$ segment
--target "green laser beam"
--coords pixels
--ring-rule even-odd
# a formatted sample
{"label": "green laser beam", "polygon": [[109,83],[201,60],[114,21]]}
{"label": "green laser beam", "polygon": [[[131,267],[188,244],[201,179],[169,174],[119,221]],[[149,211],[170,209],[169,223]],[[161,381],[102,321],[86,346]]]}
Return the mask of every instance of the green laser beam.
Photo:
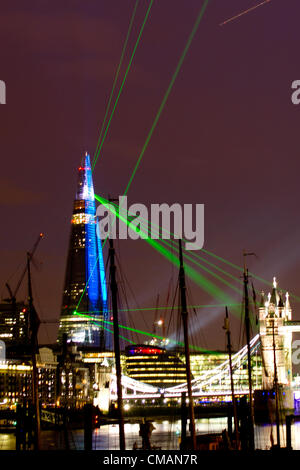
{"label": "green laser beam", "polygon": [[[210,256],[228,265],[242,273],[243,273],[244,269],[240,266],[233,263],[219,256],[214,253],[204,249],[201,250]],[[266,280],[256,275],[252,272],[249,271],[249,276],[271,287],[273,286],[272,282]],[[300,297],[295,295],[295,294],[290,293],[291,298],[292,297],[298,302],[300,301]],[[288,291],[285,288],[284,291]]]}
{"label": "green laser beam", "polygon": [[[143,148],[132,174],[125,191],[125,195],[127,193],[137,170],[143,156],[156,126],[162,111],[165,105],[173,86],[181,67],[185,57],[191,44],[193,38],[197,30],[206,8],[209,0],[206,0],[203,4],[202,8],[193,29],[185,48],[183,53],[179,61],[174,74],[171,80],[170,84],[164,97],[155,119],[153,124],[150,130]],[[258,279],[270,285],[270,283],[261,278],[254,276]],[[238,267],[239,271],[242,268]],[[99,152],[102,151],[100,147]],[[81,300],[80,298],[79,305],[80,304]],[[109,126],[108,126],[106,130],[107,131]],[[103,141],[101,146],[102,148]],[[150,6],[152,6],[152,2]],[[124,80],[122,84],[124,84]],[[94,165],[95,167],[96,161]],[[232,263],[229,264],[233,265]],[[225,274],[228,275],[228,273]]]}
{"label": "green laser beam", "polygon": [[[214,277],[231,289],[240,294],[241,290],[234,285],[228,282],[201,264],[191,257],[193,254],[193,252],[189,252],[189,256],[186,251],[183,254],[186,259],[190,260],[194,264],[195,264],[201,269],[209,273],[213,277]],[[139,215],[139,221],[142,221],[141,225],[145,227],[147,231],[154,234],[159,235],[160,231],[160,227],[156,224],[152,224],[146,219]],[[160,242],[173,249],[174,249],[174,246],[177,246],[176,242],[171,239],[172,235],[174,238],[174,233],[167,230],[163,231],[170,236],[169,242],[162,238],[160,238]],[[219,271],[231,278],[242,283],[242,281],[228,273],[212,263],[206,260],[202,257],[198,257],[204,262]],[[117,211],[119,210],[119,206],[117,204],[113,203],[102,197],[103,200],[105,200],[107,204],[112,204]],[[147,234],[147,239],[149,239],[147,232],[142,232],[146,235]],[[128,212],[126,216],[128,218]]]}
{"label": "green laser beam", "polygon": [[120,97],[122,91],[129,71],[134,57],[139,43],[146,23],[152,6],[154,0],[151,0],[144,19],[135,45],[131,56],[121,85],[118,93],[111,113],[100,145],[95,159],[94,160],[94,164],[92,167],[93,171],[94,169],[98,159],[108,131],[113,116]]}
{"label": "green laser beam", "polygon": [[183,52],[179,60],[174,73],[171,79],[170,83],[164,96],[158,111],[149,132],[140,154],[137,161],[125,190],[124,194],[126,195],[132,183],[133,179],[140,164],[144,154],[147,148],[153,133],[156,127],[160,117],[174,84],[189,49],[193,39],[196,33],[203,16],[208,4],[209,0],[205,0],[203,4],[187,42]]}
{"label": "green laser beam", "polygon": [[97,144],[93,159],[92,166],[93,167],[96,155],[98,151],[99,146],[103,131],[107,116],[111,103],[116,85],[119,75],[119,74],[123,61],[129,38],[133,25],[134,20],[136,13],[139,1],[140,0],[136,0],[136,1],[132,15],[127,33],[123,47],[119,63],[116,72],[114,79],[112,88],[106,110]]}
{"label": "green laser beam", "polygon": [[[201,260],[215,269],[221,272],[225,275],[237,282],[243,283],[242,279],[238,278],[230,273],[222,269],[213,263],[211,263],[196,253],[192,251],[190,251],[188,256],[185,252],[183,256],[190,259],[190,255],[196,258]],[[229,261],[224,259],[217,255],[202,248],[201,252],[202,251],[211,256],[219,260],[220,261],[229,265],[235,269],[243,273],[243,268]],[[251,272],[249,272],[250,276],[272,287],[272,283],[258,276]],[[151,234],[152,232],[152,228],[156,226],[156,233],[160,234],[159,233],[160,227],[156,224],[151,224]],[[164,229],[164,232],[169,235],[174,237],[174,233],[170,231]],[[298,301],[300,301],[300,297],[293,294],[289,294]],[[143,220],[148,223],[150,223],[139,214],[139,219]],[[106,200],[108,202],[118,208],[117,204],[110,202]],[[203,264],[197,263],[199,267],[203,268]],[[185,242],[188,241],[183,236],[183,239]],[[176,243],[170,239],[171,243],[176,244]],[[236,289],[231,284],[231,288]],[[164,244],[165,242],[161,239]],[[195,263],[192,259],[191,261]]]}
{"label": "green laser beam", "polygon": [[[177,257],[169,250],[156,241],[150,238],[147,238],[147,233],[146,235],[141,231],[137,230],[137,228],[132,226],[130,227],[131,223],[122,215],[110,204],[106,203],[105,199],[98,195],[95,195],[95,199],[100,202],[111,212],[125,223],[133,230],[137,233],[150,245],[157,251],[174,264],[179,269],[179,261]],[[232,299],[220,289],[213,283],[208,280],[194,269],[188,265],[186,265],[185,268],[186,273],[190,279],[192,279],[195,283],[199,285],[207,292],[214,297],[215,296],[220,299],[226,304],[232,304]]]}
{"label": "green laser beam", "polygon": [[[127,338],[119,334],[119,337],[124,340],[132,344],[134,344],[136,343]],[[112,334],[113,334],[113,331],[109,329],[102,325],[102,328],[106,331]],[[93,323],[96,323],[94,320]]]}
{"label": "green laser beam", "polygon": [[[136,333],[158,339],[163,340],[165,340],[165,338],[161,336],[146,332],[142,330],[137,329],[120,324],[119,323],[119,327],[128,331]],[[73,314],[84,317],[90,319],[93,323],[98,324],[102,326],[102,323],[105,323],[109,325],[113,325],[113,322],[107,320],[101,319],[95,319],[91,316],[89,315],[85,315],[79,312],[75,311],[74,310]],[[190,345],[190,347],[196,350],[203,352],[212,352],[212,350],[208,350],[194,345]],[[175,344],[182,346],[184,346],[184,342],[177,341],[170,339],[169,341]]]}
{"label": "green laser beam", "polygon": [[[208,4],[209,0],[205,0],[187,42],[182,55],[179,61],[166,93],[164,97],[154,122],[151,128],[135,167],[125,190],[125,195],[128,192],[135,174],[147,147],[159,119],[160,115],[167,100],[186,55],[200,23]],[[109,127],[122,91],[124,84],[138,45],[153,3],[153,0],[151,1],[147,11],[137,40],[124,77],[107,125],[102,141],[92,168],[94,170],[97,161],[101,150]],[[80,304],[89,282],[88,280],[77,305],[77,309]],[[107,238],[105,239],[103,246],[105,245]],[[98,260],[97,260],[95,264],[96,265]]]}
{"label": "green laser beam", "polygon": [[76,311],[78,309],[84,295],[87,289],[90,280],[93,275],[95,269],[99,260],[99,256],[101,255],[98,255],[97,259],[94,265],[90,275],[86,283],[84,288],[77,305],[76,307]]}
{"label": "green laser beam", "polygon": [[[160,307],[147,307],[137,308],[119,309],[120,312],[131,312],[159,310],[177,310],[181,308],[182,307],[176,306],[162,306]],[[235,304],[221,304],[193,305],[189,305],[186,307],[190,309],[207,308],[222,308],[236,306],[241,306],[241,304],[237,303],[233,303]],[[84,314],[100,313],[103,311],[101,310],[95,310],[91,311],[81,311],[77,313]],[[108,313],[112,313],[112,310],[108,310]]]}
{"label": "green laser beam", "polygon": [[[184,252],[184,257],[186,257],[192,261],[193,263],[197,265],[204,270],[208,272],[214,277],[240,294],[240,291],[234,285],[227,283],[227,281],[223,279],[219,276],[214,273],[210,270],[209,270],[201,264],[190,258],[191,257]],[[99,195],[95,195],[95,199],[104,204],[105,206],[105,203],[115,207],[117,212],[119,211],[119,206]],[[204,262],[225,274],[231,278],[236,281],[241,281],[234,277],[229,273],[228,273],[212,263],[208,262],[208,261],[201,257],[200,257]],[[169,243],[164,240],[160,239],[162,243],[164,243],[173,248]],[[77,311],[84,293],[84,292],[83,293],[77,305]],[[107,236],[102,246],[104,247],[107,240]],[[157,224],[152,224],[151,229],[152,231],[152,226],[159,227]],[[228,305],[236,305],[231,302],[227,302]],[[126,218],[125,222],[128,226],[128,221]],[[170,232],[166,231],[171,235],[175,235]],[[148,238],[146,235],[144,238]],[[143,218],[140,216],[141,220]],[[115,218],[113,222],[117,219]],[[173,242],[175,246],[175,242]],[[85,290],[87,286],[86,284]]]}

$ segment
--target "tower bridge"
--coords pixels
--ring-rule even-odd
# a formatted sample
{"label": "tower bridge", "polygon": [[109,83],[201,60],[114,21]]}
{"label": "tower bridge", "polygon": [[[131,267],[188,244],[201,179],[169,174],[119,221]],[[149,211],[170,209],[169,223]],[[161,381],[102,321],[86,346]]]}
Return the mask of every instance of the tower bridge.
{"label": "tower bridge", "polygon": [[[231,397],[229,359],[225,361],[213,369],[203,371],[201,375],[192,380],[192,389],[194,397]],[[125,400],[162,399],[179,399],[183,392],[187,392],[187,383],[165,388],[150,385],[123,375],[122,377],[123,397]],[[245,346],[233,356],[232,361],[236,389],[235,391],[236,395],[244,395],[249,393],[248,383],[245,379],[245,369],[247,358],[247,346]],[[116,380],[116,376],[112,374],[110,386],[110,400],[115,401],[117,397]],[[253,357],[260,346],[259,335],[256,335],[252,340],[250,345],[251,349],[251,353]],[[253,369],[259,373],[259,370]],[[254,376],[254,382],[257,377]]]}
{"label": "tower bridge", "polygon": [[[278,385],[285,391],[287,406],[293,409],[292,370],[292,332],[300,332],[300,321],[292,321],[292,311],[289,300],[289,294],[285,293],[285,300],[282,293],[278,292],[276,279],[274,277],[272,291],[267,297],[262,293],[259,309],[259,333],[253,337],[250,343],[252,361],[252,384],[254,389],[270,391],[274,389],[275,369],[277,374]],[[229,358],[214,368],[205,370],[192,380],[192,391],[195,398],[203,399],[207,398],[219,400],[231,400]],[[124,400],[130,401],[149,400],[162,400],[180,399],[182,393],[187,391],[187,384],[183,383],[170,387],[159,387],[147,384],[124,375],[122,376],[123,396]],[[235,395],[240,396],[250,393],[246,370],[247,364],[247,346],[245,346],[232,356],[232,361]],[[116,378],[112,375],[110,387],[110,398],[113,402],[116,398]],[[261,358],[261,363],[255,362],[255,358],[259,354]]]}

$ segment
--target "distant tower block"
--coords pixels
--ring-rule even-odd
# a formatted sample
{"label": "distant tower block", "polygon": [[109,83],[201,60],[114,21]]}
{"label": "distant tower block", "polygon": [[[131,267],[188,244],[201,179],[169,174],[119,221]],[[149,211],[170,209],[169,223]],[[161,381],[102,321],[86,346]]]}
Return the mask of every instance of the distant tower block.
{"label": "distant tower block", "polygon": [[[96,211],[90,157],[86,152],[82,165],[78,170],[78,184],[73,209],[73,214],[71,222],[71,229],[62,306],[59,329],[58,340],[61,344],[63,333],[67,334],[69,340],[80,345],[103,347],[110,347],[105,338],[103,320],[108,320],[107,292],[101,240],[97,235],[97,228]],[[77,312],[83,315],[75,314]]]}
{"label": "distant tower block", "polygon": [[274,342],[275,344],[276,369],[277,371],[278,385],[287,388],[291,388],[292,376],[292,336],[291,319],[292,313],[287,292],[284,299],[282,293],[278,293],[276,280],[274,277],[273,282],[273,288],[272,293],[265,298],[264,293],[262,293],[261,302],[259,310],[260,330],[263,365],[263,390],[271,390],[274,386],[274,374],[275,370],[274,363]]}

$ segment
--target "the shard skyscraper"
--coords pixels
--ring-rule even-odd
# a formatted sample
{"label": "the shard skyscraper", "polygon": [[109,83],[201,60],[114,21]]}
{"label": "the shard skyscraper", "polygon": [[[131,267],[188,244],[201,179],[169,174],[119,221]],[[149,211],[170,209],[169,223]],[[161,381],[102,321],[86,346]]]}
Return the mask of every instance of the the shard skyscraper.
{"label": "the shard skyscraper", "polygon": [[86,152],[83,165],[78,168],[78,181],[71,223],[71,231],[67,261],[65,281],[58,337],[58,342],[62,342],[62,335],[66,332],[68,340],[80,345],[88,346],[109,347],[105,338],[105,326],[103,320],[107,320],[108,311],[106,282],[101,240],[97,235],[97,229],[96,210],[90,157]]}

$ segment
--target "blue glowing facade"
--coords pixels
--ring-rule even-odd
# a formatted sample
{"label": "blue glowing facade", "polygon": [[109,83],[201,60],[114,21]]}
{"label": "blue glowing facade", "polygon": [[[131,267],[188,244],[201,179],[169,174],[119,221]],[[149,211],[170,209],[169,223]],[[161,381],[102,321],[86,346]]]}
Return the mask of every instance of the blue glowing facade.
{"label": "blue glowing facade", "polygon": [[71,224],[71,231],[61,315],[59,328],[58,341],[61,342],[65,332],[69,341],[86,346],[95,346],[103,348],[110,348],[110,340],[105,334],[105,320],[108,320],[108,305],[106,280],[101,240],[97,235],[96,207],[95,203],[90,156],[86,153],[83,164],[78,168],[78,182]]}

